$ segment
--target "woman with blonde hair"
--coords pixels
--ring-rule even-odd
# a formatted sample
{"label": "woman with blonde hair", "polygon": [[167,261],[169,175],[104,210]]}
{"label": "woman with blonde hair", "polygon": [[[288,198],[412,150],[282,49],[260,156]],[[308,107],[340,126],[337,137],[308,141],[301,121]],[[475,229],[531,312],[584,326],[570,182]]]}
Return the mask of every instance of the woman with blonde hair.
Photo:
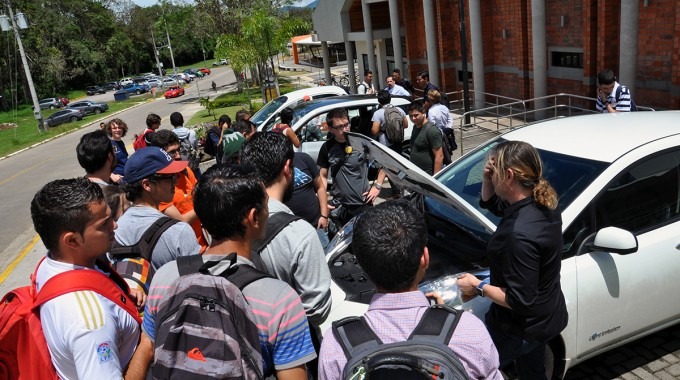
{"label": "woman with blonde hair", "polygon": [[465,300],[478,296],[486,297],[493,302],[486,315],[485,322],[498,350],[502,369],[515,361],[517,371],[521,379],[546,379],[544,360],[546,343],[559,334],[567,326],[568,318],[565,300],[560,284],[562,242],[562,224],[556,192],[542,175],[543,169],[542,162],[536,149],[528,143],[517,141],[506,141],[493,148],[484,167],[480,205],[502,218],[487,245],[487,253],[490,259],[490,278],[483,281],[470,274],[460,275],[457,282]]}

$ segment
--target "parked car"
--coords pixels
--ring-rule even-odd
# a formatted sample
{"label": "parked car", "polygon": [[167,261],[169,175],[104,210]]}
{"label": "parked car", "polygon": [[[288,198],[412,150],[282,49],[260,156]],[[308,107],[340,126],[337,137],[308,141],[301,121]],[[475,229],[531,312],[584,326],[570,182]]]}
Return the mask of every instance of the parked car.
{"label": "parked car", "polygon": [[39,100],[39,103],[40,109],[52,109],[59,108],[63,107],[63,103],[60,98],[47,98]]}
{"label": "parked car", "polygon": [[177,79],[168,77],[162,80],[162,87],[175,86],[179,86],[179,82]]}
{"label": "parked car", "polygon": [[342,95],[347,95],[346,91],[340,87],[334,86],[319,86],[293,91],[275,98],[253,115],[250,120],[258,126],[262,125],[269,124],[271,118],[275,117],[283,108],[292,107],[304,102],[305,97],[309,97],[310,100]]}
{"label": "parked car", "polygon": [[[463,304],[454,281],[458,273],[469,272],[483,279],[489,275],[485,246],[500,219],[478,205],[483,171],[489,150],[503,141],[526,141],[538,149],[543,162],[543,175],[557,191],[562,218],[563,247],[561,269],[561,287],[567,302],[569,322],[562,334],[548,343],[546,355],[548,375],[562,378],[569,368],[606,351],[680,322],[680,304],[673,301],[668,290],[680,288],[678,244],[680,229],[680,117],[679,111],[603,114],[560,118],[515,129],[480,145],[431,178],[407,160],[369,139],[353,134],[349,138],[353,149],[360,149],[383,166],[389,178],[406,191],[423,194],[419,202],[428,226],[428,246],[430,263],[424,288],[440,291],[449,305],[471,311],[482,319],[489,306],[488,298],[477,297]],[[354,259],[351,246],[353,221],[350,221],[331,242],[326,252],[332,279],[333,309],[325,325],[345,316],[362,314],[375,290]],[[447,285],[440,286],[442,278],[450,280]]]}
{"label": "parked car", "polygon": [[133,82],[132,78],[128,77],[126,78],[122,78],[119,82],[121,86],[125,86],[124,85],[133,83]]}
{"label": "parked car", "polygon": [[177,86],[172,86],[167,89],[167,90],[164,95],[165,99],[177,97],[183,95],[184,95],[185,91],[184,88]]}
{"label": "parked car", "polygon": [[83,115],[95,114],[99,114],[108,110],[108,103],[97,102],[86,100],[82,100],[78,101],[72,103],[65,108],[68,109],[77,109],[82,111]]}
{"label": "parked car", "polygon": [[148,78],[147,82],[151,88],[158,88],[162,86],[162,82],[159,79],[153,78],[149,79]]}
{"label": "parked car", "polygon": [[128,93],[129,94],[137,94],[137,95],[148,92],[150,90],[150,86],[147,84],[141,84],[132,83],[124,85],[123,85],[121,89],[118,91],[123,91]]}
{"label": "parked car", "polygon": [[74,122],[83,119],[83,115],[82,111],[77,109],[70,109],[66,109],[58,111],[46,118],[44,121],[49,127],[53,127],[65,123],[70,122]]}
{"label": "parked car", "polygon": [[[333,109],[341,107],[347,109],[351,125],[351,130],[360,130],[362,125],[370,125],[373,113],[380,108],[377,97],[362,95],[347,95],[343,96],[329,95],[324,98],[308,101],[302,101],[293,108],[294,113],[291,127],[296,133],[302,146],[295,149],[307,153],[316,161],[320,149],[327,138],[328,130],[325,122],[327,113]],[[395,96],[391,99],[391,104],[402,109],[407,113],[408,107],[411,103],[409,99]],[[269,131],[281,120],[278,113],[266,123],[258,127],[258,131]],[[408,119],[408,128],[404,130],[404,144],[408,144],[413,128],[412,122]]]}
{"label": "parked car", "polygon": [[188,75],[185,73],[180,72],[180,73],[175,74],[175,78],[184,80],[186,83],[190,83],[192,80],[192,78]]}
{"label": "parked car", "polygon": [[227,59],[221,59],[212,63],[212,66],[217,66],[228,65],[228,63]]}
{"label": "parked car", "polygon": [[99,86],[108,91],[118,90],[121,86],[119,82],[113,81],[101,85]]}
{"label": "parked car", "polygon": [[86,94],[92,96],[90,95],[101,94],[105,94],[107,90],[99,86],[87,86],[86,89]]}
{"label": "parked car", "polygon": [[209,75],[211,74],[211,70],[208,68],[200,68],[197,70],[205,75]]}

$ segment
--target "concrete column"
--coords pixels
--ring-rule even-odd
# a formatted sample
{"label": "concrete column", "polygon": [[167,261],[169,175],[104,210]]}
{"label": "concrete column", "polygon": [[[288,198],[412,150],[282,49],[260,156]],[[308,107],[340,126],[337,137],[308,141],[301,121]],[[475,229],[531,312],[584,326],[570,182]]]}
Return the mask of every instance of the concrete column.
{"label": "concrete column", "polygon": [[423,0],[423,6],[425,30],[427,58],[430,82],[437,86],[441,86],[439,75],[439,63],[437,51],[437,37],[435,29],[435,18],[434,13],[433,0]]}
{"label": "concrete column", "polygon": [[485,85],[484,64],[482,24],[480,4],[481,0],[469,0],[470,23],[471,37],[471,48],[472,56],[474,93],[475,105],[475,109],[480,109],[485,107]]}
{"label": "concrete column", "polygon": [[352,43],[345,34],[345,47],[347,62],[348,71],[348,75],[350,79],[350,92],[355,95],[357,91],[357,84],[354,80],[356,73],[354,63],[354,57],[352,47]]}
{"label": "concrete column", "polygon": [[374,76],[377,72],[376,67],[375,55],[375,51],[373,45],[373,39],[374,41],[370,9],[369,5],[366,0],[361,0],[364,28],[366,39],[366,43],[367,57],[369,66],[369,70],[373,72]]}
{"label": "concrete column", "polygon": [[637,65],[638,43],[639,17],[639,2],[636,0],[622,0],[621,5],[620,51],[618,79],[620,83],[629,87],[633,96],[635,93],[636,71]]}
{"label": "concrete column", "polygon": [[330,57],[329,52],[328,45],[327,41],[321,41],[322,56],[324,69],[325,79],[326,86],[327,85],[331,85],[332,83],[331,73],[330,66]]}
{"label": "concrete column", "polygon": [[[533,71],[533,84],[535,98],[547,96],[547,57],[545,17],[545,0],[531,0],[532,24]],[[534,102],[534,109],[541,109],[546,107],[547,101],[545,99]],[[546,118],[546,111],[535,112],[536,121]]]}
{"label": "concrete column", "polygon": [[397,0],[389,0],[389,6],[390,24],[391,30],[395,64],[395,68],[399,69],[402,73],[403,78],[408,76],[403,71],[403,55],[401,41],[401,36],[399,18],[398,5]]}

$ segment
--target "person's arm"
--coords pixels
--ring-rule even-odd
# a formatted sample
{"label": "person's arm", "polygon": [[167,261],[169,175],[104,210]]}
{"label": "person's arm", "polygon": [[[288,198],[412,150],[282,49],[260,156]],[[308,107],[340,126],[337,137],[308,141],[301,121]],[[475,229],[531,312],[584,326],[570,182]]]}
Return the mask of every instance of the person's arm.
{"label": "person's arm", "polygon": [[286,135],[288,138],[296,148],[300,148],[301,145],[299,140],[293,129],[289,127],[285,131]]}
{"label": "person's arm", "polygon": [[402,124],[403,124],[403,128],[406,129],[408,128],[408,116],[404,116]]}
{"label": "person's arm", "polygon": [[144,380],[148,371],[150,365],[154,357],[154,348],[153,343],[147,335],[142,331],[140,341],[135,351],[127,369],[124,375],[124,380]]}
{"label": "person's arm", "polygon": [[328,209],[327,183],[325,175],[321,175],[320,171],[319,175],[314,178],[314,184],[320,208],[320,217],[318,221],[317,228],[320,229],[327,229],[328,225],[329,210]]}
{"label": "person's arm", "polygon": [[495,158],[491,157],[486,163],[483,169],[483,176],[482,187],[480,196],[481,196],[482,201],[487,201],[492,198],[495,193],[495,189],[491,179],[495,170],[494,165]]}
{"label": "person's arm", "polygon": [[381,121],[374,121],[372,122],[371,131],[371,135],[374,136],[378,136],[380,132]]}
{"label": "person's arm", "polygon": [[432,150],[434,155],[433,172],[434,173],[436,174],[438,172],[442,169],[444,156],[443,151],[441,145],[439,148],[435,148]]}
{"label": "person's arm", "polygon": [[383,184],[386,176],[385,172],[381,169],[378,174],[377,178],[373,185],[368,192],[363,194],[365,198],[365,203],[370,204],[376,199],[379,194]]}
{"label": "person's arm", "polygon": [[198,217],[193,209],[183,214],[173,205],[171,205],[163,211],[164,214],[174,219],[190,224],[194,222]]}
{"label": "person's arm", "polygon": [[293,274],[295,291],[300,295],[302,306],[310,323],[317,326],[324,322],[331,310],[331,293],[330,289],[331,279],[329,268],[326,262],[324,251],[315,229],[305,222],[309,229],[305,228],[301,236],[295,236],[295,240],[290,246],[295,254],[296,263]]}
{"label": "person's arm", "polygon": [[[456,282],[463,296],[463,301],[466,302],[477,296],[476,289],[482,281],[473,275],[465,273],[458,277]],[[506,301],[506,289],[488,284],[483,287],[484,292],[484,296],[493,302],[503,307],[510,308],[510,307]]]}
{"label": "person's arm", "polygon": [[276,378],[279,380],[307,380],[307,375],[306,368],[304,364],[291,368],[276,371]]}

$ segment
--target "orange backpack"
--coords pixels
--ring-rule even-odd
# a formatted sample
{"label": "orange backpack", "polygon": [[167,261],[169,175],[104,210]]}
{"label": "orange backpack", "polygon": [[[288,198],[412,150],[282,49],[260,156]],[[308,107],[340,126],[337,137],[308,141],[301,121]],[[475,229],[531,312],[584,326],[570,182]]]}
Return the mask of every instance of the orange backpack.
{"label": "orange backpack", "polygon": [[0,302],[0,379],[36,380],[51,379],[58,379],[41,326],[39,307],[46,302],[54,298],[74,291],[85,290],[93,291],[107,298],[128,312],[141,324],[139,314],[134,303],[129,299],[127,285],[108,265],[98,261],[97,266],[111,272],[110,278],[97,270],[73,270],[58,274],[47,281],[37,294],[35,276],[42,259],[31,277],[31,285],[18,288],[7,293]]}

